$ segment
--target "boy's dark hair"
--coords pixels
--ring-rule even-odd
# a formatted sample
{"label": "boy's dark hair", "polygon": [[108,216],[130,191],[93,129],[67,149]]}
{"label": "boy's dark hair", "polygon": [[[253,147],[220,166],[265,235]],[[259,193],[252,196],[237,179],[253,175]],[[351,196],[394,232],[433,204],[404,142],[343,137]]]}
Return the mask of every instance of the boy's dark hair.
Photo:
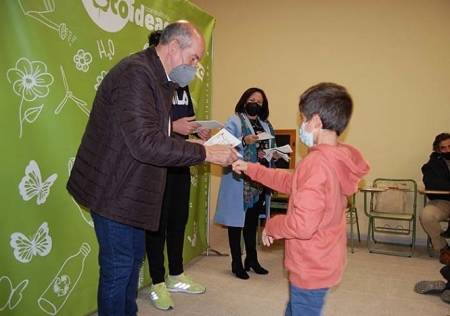
{"label": "boy's dark hair", "polygon": [[254,87],[248,89],[243,93],[235,107],[235,113],[245,113],[245,103],[246,105],[248,99],[253,93],[258,92],[262,94],[263,100],[262,106],[259,114],[258,117],[263,121],[267,120],[269,113],[268,100],[265,93],[262,89]]}
{"label": "boy's dark hair", "polygon": [[148,37],[149,43],[149,45],[157,46],[159,43],[160,38],[162,33],[162,30],[156,30],[151,33],[150,33]]}
{"label": "boy's dark hair", "polygon": [[433,151],[438,152],[439,152],[439,144],[443,141],[450,139],[450,134],[448,133],[441,133],[436,136],[434,141],[433,144]]}
{"label": "boy's dark hair", "polygon": [[304,115],[308,122],[316,113],[320,118],[323,124],[322,128],[328,130],[335,131],[338,136],[345,130],[352,114],[353,104],[351,97],[343,86],[332,83],[324,82],[313,86],[306,90],[300,97],[299,108],[300,112]]}

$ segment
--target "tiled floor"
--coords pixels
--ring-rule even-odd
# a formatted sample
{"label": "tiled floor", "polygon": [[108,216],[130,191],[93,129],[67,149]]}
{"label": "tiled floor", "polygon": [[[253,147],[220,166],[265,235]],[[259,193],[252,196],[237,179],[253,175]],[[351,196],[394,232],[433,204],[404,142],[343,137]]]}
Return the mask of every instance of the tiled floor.
{"label": "tiled floor", "polygon": [[[450,305],[442,301],[438,295],[417,295],[413,290],[415,283],[421,280],[443,280],[439,272],[442,266],[436,258],[430,258],[426,253],[425,247],[421,246],[417,248],[413,258],[405,258],[367,253],[364,242],[355,242],[355,253],[348,253],[348,263],[343,280],[340,285],[332,289],[327,299],[324,316],[392,316],[396,315],[421,316],[443,316],[450,315]],[[173,293],[172,298],[175,304],[175,309],[168,311],[160,311],[154,308],[148,297],[149,288],[144,288],[138,294],[139,315],[194,316],[206,315],[217,316],[242,316],[270,316],[283,315],[288,296],[288,281],[282,265],[283,255],[283,242],[278,241],[271,248],[261,247],[258,253],[261,265],[271,272],[267,275],[257,275],[251,272],[249,281],[237,279],[230,271],[230,257],[214,255],[211,251],[209,256],[201,255],[185,266],[185,272],[193,276],[196,281],[205,285],[207,290],[204,294],[196,295]],[[229,254],[226,229],[212,224],[211,231],[211,248]]]}

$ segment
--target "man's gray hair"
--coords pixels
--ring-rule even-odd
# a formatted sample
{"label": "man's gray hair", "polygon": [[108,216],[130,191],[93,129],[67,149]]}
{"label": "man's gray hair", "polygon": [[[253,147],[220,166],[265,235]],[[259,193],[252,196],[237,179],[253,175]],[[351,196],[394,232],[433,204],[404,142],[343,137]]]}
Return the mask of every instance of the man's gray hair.
{"label": "man's gray hair", "polygon": [[192,26],[188,23],[179,22],[175,22],[168,25],[162,32],[160,39],[160,43],[164,45],[168,44],[171,40],[176,39],[180,45],[180,49],[188,48],[192,46],[192,36],[193,30]]}

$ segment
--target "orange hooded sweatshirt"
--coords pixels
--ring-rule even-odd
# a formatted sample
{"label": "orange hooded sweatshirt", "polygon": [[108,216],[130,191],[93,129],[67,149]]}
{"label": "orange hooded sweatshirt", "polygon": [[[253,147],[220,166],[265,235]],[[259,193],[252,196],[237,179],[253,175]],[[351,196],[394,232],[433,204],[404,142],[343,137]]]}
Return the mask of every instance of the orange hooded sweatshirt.
{"label": "orange hooded sweatshirt", "polygon": [[309,153],[300,162],[293,173],[278,169],[268,169],[256,163],[249,163],[245,173],[253,179],[279,192],[289,194],[290,196],[286,215],[278,215],[267,221],[265,228],[267,234],[277,239],[285,238],[285,267],[289,272],[289,281],[300,289],[316,289],[327,288],[340,283],[346,262],[347,248],[345,210],[347,205],[347,196],[351,195],[357,191],[359,181],[369,172],[370,167],[357,149],[340,142],[338,146],[322,144],[311,147]]}

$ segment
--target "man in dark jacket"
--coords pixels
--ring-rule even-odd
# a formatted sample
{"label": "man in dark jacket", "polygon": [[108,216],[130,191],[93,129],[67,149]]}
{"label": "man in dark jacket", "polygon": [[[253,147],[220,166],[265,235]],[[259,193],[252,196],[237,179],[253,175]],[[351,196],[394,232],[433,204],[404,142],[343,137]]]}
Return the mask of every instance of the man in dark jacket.
{"label": "man in dark jacket", "polygon": [[171,102],[176,88],[186,85],[194,79],[197,64],[204,54],[206,41],[196,26],[188,21],[178,21],[167,26],[161,35],[160,44],[124,58],[108,72],[98,89],[87,125],[66,187],[77,202],[83,205],[91,211],[99,247],[100,278],[98,292],[98,315],[137,315],[136,301],[139,267],[145,256],[145,230],[155,231],[159,226],[162,202],[165,185],[167,167],[187,166],[209,162],[227,166],[237,159],[236,151],[231,146],[221,145],[206,147],[201,144],[169,137],[172,131],[171,116]]}
{"label": "man in dark jacket", "polygon": [[[422,166],[423,180],[426,190],[450,191],[450,133],[442,133],[437,135],[433,143],[433,151],[428,162]],[[427,194],[429,201],[422,211],[419,218],[423,228],[430,238],[434,249],[436,253],[443,252],[448,252],[448,248],[446,240],[441,234],[442,229],[440,223],[447,220],[450,216],[450,194]]]}

